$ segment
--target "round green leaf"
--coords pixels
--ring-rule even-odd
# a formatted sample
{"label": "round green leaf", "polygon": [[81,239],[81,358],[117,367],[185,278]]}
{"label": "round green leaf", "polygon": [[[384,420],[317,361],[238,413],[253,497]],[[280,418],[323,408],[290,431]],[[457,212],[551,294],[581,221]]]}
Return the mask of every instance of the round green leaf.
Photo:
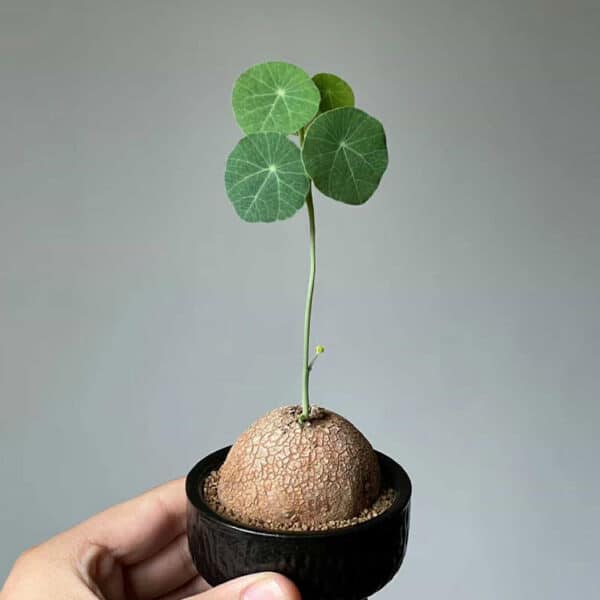
{"label": "round green leaf", "polygon": [[355,99],[353,91],[349,84],[334,74],[324,73],[319,73],[312,78],[319,90],[321,98],[319,109],[321,113],[337,108],[349,106],[353,107],[355,103]]}
{"label": "round green leaf", "polygon": [[232,103],[236,120],[245,133],[266,132],[272,131],[287,134],[295,132],[306,125],[317,113],[320,101],[320,96],[318,88],[305,71],[293,65],[282,62],[266,62],[252,67],[243,73],[236,82],[233,90]]}
{"label": "round green leaf", "polygon": [[299,148],[283,134],[271,132],[250,134],[239,142],[228,157],[225,174],[225,185],[227,194],[239,216],[248,222],[270,222],[291,217],[304,203],[309,190],[310,183],[303,166]]}
{"label": "round green leaf", "polygon": [[381,123],[363,111],[352,107],[344,107],[325,112],[316,118],[307,130],[302,151],[302,157],[307,172],[322,193],[344,203],[357,205],[366,202],[376,189],[387,166],[388,158],[385,133]]}

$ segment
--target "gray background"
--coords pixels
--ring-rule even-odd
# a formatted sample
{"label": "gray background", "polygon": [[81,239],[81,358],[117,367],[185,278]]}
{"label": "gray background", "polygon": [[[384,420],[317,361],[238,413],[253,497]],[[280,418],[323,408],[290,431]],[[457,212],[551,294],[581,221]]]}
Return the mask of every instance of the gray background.
{"label": "gray background", "polygon": [[328,347],[313,375],[313,399],[354,420],[375,446],[403,462],[414,481],[414,508],[409,551],[401,573],[378,598],[544,599],[591,598],[598,589],[600,362],[600,251],[597,243],[600,220],[600,3],[519,0],[331,2],[68,1],[0,2],[0,404],[0,580],[20,551],[104,507],[185,472],[206,452],[231,442],[258,414],[299,399],[303,311],[308,253],[306,214],[276,225],[249,225],[239,220],[223,194],[223,161],[240,136],[229,106],[232,81],[249,65],[267,59],[289,60],[310,71],[336,71],[354,85],[359,106],[382,119],[388,134],[391,165],[375,198],[358,209],[317,197],[318,273],[313,341]]}

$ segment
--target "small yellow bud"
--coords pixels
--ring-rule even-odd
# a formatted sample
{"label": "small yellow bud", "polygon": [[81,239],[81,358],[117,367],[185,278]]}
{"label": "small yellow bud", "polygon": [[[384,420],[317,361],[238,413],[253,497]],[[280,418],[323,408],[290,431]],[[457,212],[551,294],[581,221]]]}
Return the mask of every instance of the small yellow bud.
{"label": "small yellow bud", "polygon": [[316,353],[319,354],[324,352],[325,350],[325,348],[323,346],[319,345],[317,346],[316,347]]}

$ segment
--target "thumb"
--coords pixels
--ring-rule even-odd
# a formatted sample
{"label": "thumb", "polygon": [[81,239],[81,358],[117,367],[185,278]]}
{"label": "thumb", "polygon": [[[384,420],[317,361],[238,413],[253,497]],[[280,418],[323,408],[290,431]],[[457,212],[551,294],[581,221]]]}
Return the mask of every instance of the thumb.
{"label": "thumb", "polygon": [[185,600],[301,600],[301,596],[297,588],[290,580],[279,574],[266,572],[242,577],[229,581],[200,594],[188,598]]}

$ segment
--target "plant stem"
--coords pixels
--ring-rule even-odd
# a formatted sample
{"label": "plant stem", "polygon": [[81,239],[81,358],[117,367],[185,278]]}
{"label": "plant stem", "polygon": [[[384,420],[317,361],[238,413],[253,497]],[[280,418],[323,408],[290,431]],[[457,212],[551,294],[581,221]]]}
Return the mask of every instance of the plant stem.
{"label": "plant stem", "polygon": [[[315,232],[315,225],[314,208],[312,194],[312,184],[311,182],[306,199],[306,203],[309,220],[310,248],[310,268],[305,307],[304,338],[303,373],[302,392],[302,412],[299,418],[300,423],[308,420],[310,415],[309,388],[310,365],[309,360],[310,336],[311,317],[316,269]],[[299,133],[299,138],[301,147],[304,142],[304,128]]]}
{"label": "plant stem", "polygon": [[309,391],[309,377],[310,373],[309,360],[310,336],[310,331],[312,307],[316,269],[315,234],[315,226],[314,209],[311,188],[309,190],[306,200],[309,219],[310,245],[310,269],[305,308],[304,339],[303,385],[302,392],[302,413],[299,420],[304,421],[308,420],[310,414]]}

